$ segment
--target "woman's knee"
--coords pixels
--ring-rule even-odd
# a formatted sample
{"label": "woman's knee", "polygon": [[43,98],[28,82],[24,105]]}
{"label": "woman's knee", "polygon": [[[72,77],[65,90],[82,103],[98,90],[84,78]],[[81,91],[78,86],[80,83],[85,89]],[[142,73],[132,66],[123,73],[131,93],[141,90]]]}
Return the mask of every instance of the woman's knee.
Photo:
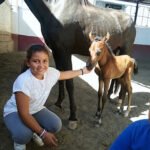
{"label": "woman's knee", "polygon": [[12,137],[15,142],[21,144],[25,144],[29,143],[33,135],[32,131],[28,130],[23,130],[21,131],[17,131],[12,134]]}
{"label": "woman's knee", "polygon": [[34,115],[34,116],[39,123],[43,127],[48,131],[55,133],[60,131],[62,127],[62,122],[61,120],[57,115],[46,108],[43,109],[39,112],[35,114]]}
{"label": "woman's knee", "polygon": [[62,123],[61,119],[58,119],[57,123],[55,127],[55,133],[60,131],[62,127]]}
{"label": "woman's knee", "polygon": [[49,131],[54,132],[52,133],[56,133],[60,131],[62,127],[62,122],[60,118],[59,118],[55,119],[55,120],[50,126],[48,130]]}

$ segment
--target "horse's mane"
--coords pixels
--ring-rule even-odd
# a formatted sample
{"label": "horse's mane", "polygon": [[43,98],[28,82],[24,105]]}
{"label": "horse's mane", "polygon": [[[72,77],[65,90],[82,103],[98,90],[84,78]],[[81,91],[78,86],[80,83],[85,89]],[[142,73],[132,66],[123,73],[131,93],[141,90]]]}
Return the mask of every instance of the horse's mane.
{"label": "horse's mane", "polygon": [[108,42],[105,42],[106,45],[108,49],[108,52],[113,56],[115,56],[111,47]]}

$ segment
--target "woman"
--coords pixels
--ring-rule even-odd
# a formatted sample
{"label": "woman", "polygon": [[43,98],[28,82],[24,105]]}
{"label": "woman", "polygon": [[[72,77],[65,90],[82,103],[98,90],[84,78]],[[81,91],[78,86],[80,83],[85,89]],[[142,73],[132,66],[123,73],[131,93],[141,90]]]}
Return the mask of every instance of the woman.
{"label": "woman", "polygon": [[59,117],[44,106],[45,103],[53,86],[55,85],[58,80],[63,80],[73,78],[90,72],[85,66],[83,69],[71,71],[59,71],[49,66],[49,53],[45,46],[39,45],[32,45],[27,52],[26,61],[26,65],[24,68],[22,73],[18,76],[13,85],[13,92],[11,98],[7,102],[4,107],[4,121],[11,134],[14,141],[14,150],[22,150],[26,149],[26,144],[32,139],[33,135],[37,135],[33,137],[36,139],[36,137],[40,138],[45,145],[52,146],[57,146],[57,139],[54,133],[58,132],[61,129],[62,123]]}

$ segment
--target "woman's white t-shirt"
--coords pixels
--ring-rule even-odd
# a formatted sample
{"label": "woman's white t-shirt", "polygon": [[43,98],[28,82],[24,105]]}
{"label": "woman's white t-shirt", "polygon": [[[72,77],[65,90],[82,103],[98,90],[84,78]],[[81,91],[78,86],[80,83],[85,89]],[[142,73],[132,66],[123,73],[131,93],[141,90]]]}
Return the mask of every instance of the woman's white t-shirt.
{"label": "woman's white t-shirt", "polygon": [[32,114],[33,114],[39,111],[44,108],[44,105],[46,101],[53,86],[55,85],[59,78],[60,74],[60,72],[54,68],[50,67],[47,70],[44,75],[44,79],[42,80],[37,79],[33,74],[32,74],[30,69],[27,70],[23,73],[18,76],[13,85],[13,93],[11,97],[7,102],[4,107],[4,117],[9,114],[13,112],[17,112],[17,109],[15,95],[14,93],[18,91],[22,92],[30,98],[29,101],[29,113]]}

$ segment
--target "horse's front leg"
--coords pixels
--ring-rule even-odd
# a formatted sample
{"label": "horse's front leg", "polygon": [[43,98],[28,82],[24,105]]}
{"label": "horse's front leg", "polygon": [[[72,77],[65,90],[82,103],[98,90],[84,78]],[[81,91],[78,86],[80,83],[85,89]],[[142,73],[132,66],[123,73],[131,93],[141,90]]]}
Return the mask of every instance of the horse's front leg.
{"label": "horse's front leg", "polygon": [[[69,124],[69,128],[71,129],[75,129],[77,128],[77,124],[76,111],[76,105],[74,97],[74,88],[73,79],[68,79],[70,80],[66,80],[66,88],[68,93],[70,105],[70,109]],[[72,70],[72,66],[71,55],[68,55],[65,59],[64,61],[63,59],[64,65],[64,70]]]}
{"label": "horse's front leg", "polygon": [[102,100],[102,111],[103,111],[105,104],[107,100],[108,92],[109,85],[110,83],[110,79],[104,79],[104,90]]}
{"label": "horse's front leg", "polygon": [[97,103],[98,101],[97,106],[97,110],[95,116],[97,120],[98,118],[98,124],[101,124],[101,107],[102,103],[101,105],[102,97],[102,93],[103,85],[103,81],[102,77],[101,70],[98,64],[97,64],[94,71],[95,71],[95,72],[98,76],[98,84],[99,82],[98,86],[100,86],[98,88],[97,99],[98,97],[97,101],[98,99]]}
{"label": "horse's front leg", "polygon": [[[61,107],[62,102],[65,97],[65,93],[64,84],[65,81],[64,82],[63,80],[58,82],[59,84],[59,93],[58,98],[55,104],[56,106],[62,109],[62,105]],[[60,71],[64,71],[64,63],[63,59],[65,59],[65,56],[61,55],[63,56],[61,56],[54,52],[56,51],[54,49],[53,55],[55,62],[56,68]]]}
{"label": "horse's front leg", "polygon": [[[98,117],[98,123],[99,125],[102,124],[102,115],[105,103],[106,103],[107,99],[108,90],[110,81],[110,79],[105,79],[107,80],[102,81],[104,80],[99,80],[99,86],[98,101],[98,109],[96,114]],[[104,87],[104,91],[102,94],[103,86]]]}
{"label": "horse's front leg", "polygon": [[63,100],[65,96],[64,85],[64,81],[59,81],[59,95],[57,100],[55,104],[55,105],[61,109],[62,109],[62,106],[61,105]]}
{"label": "horse's front leg", "polygon": [[97,126],[101,124],[102,123],[101,119],[102,109],[102,96],[103,92],[102,94],[103,86],[103,80],[100,79],[102,77],[99,77],[99,84],[98,93],[97,92],[98,96],[98,101],[96,114],[95,115],[97,120],[98,118]]}
{"label": "horse's front leg", "polygon": [[[71,80],[66,80],[66,88],[69,96],[70,105],[70,109],[69,124],[69,128],[71,129],[75,129],[77,126],[76,109],[76,106],[74,98],[74,92],[73,79],[69,79]],[[55,60],[56,68],[60,70],[61,71],[72,70],[72,66],[71,55],[66,53],[65,51],[61,51],[61,49],[59,53],[54,53],[53,51],[53,55]],[[62,108],[61,105],[62,102],[65,96],[64,83],[65,81],[59,81],[59,95],[56,103],[54,104],[60,108]]]}
{"label": "horse's front leg", "polygon": [[73,81],[71,78],[70,80],[66,80],[66,87],[68,92],[70,104],[70,111],[69,124],[69,128],[72,129],[76,129],[77,128],[77,124],[76,111],[76,105],[74,97],[74,86]]}

